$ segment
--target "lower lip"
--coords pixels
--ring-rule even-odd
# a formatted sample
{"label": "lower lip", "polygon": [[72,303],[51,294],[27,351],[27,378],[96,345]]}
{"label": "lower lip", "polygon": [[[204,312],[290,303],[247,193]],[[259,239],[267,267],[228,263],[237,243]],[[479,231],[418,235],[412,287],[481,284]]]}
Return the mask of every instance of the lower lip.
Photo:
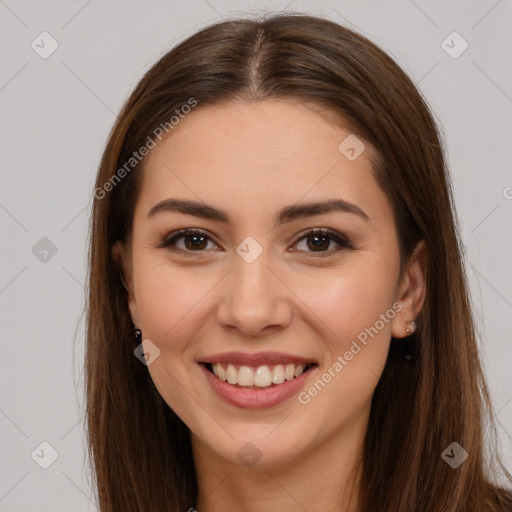
{"label": "lower lip", "polygon": [[233,405],[241,408],[258,409],[268,408],[279,404],[295,395],[304,385],[310,374],[316,370],[316,366],[310,369],[299,376],[275,386],[259,389],[246,389],[237,387],[219,379],[211,372],[206,368],[205,364],[199,364],[209,383],[214,392],[227,402]]}

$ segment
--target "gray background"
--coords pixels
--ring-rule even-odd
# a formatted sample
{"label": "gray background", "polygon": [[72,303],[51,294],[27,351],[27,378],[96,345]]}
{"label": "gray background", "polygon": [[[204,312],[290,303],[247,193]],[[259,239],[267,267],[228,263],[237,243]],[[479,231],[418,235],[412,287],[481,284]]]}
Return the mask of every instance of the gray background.
{"label": "gray background", "polygon": [[[481,337],[482,355],[495,406],[503,455],[512,470],[512,375],[510,371],[512,348],[512,175],[511,171],[512,109],[512,2],[504,0],[441,2],[414,1],[274,2],[205,0],[183,1],[28,1],[0,0],[0,123],[1,157],[0,216],[2,235],[0,290],[2,353],[0,361],[0,510],[7,512],[27,510],[50,511],[97,510],[87,471],[83,427],[83,323],[79,323],[83,304],[87,227],[95,173],[109,131],[120,107],[145,70],[173,45],[207,24],[237,14],[291,10],[318,14],[358,30],[389,52],[418,85],[435,112],[446,138],[474,305]],[[30,45],[44,31],[48,31],[60,46],[45,60]],[[452,58],[440,44],[455,30],[470,44],[458,58]],[[37,465],[51,460],[51,450],[39,444],[46,440],[59,454],[48,470]],[[447,39],[452,52],[462,49],[461,39]]]}

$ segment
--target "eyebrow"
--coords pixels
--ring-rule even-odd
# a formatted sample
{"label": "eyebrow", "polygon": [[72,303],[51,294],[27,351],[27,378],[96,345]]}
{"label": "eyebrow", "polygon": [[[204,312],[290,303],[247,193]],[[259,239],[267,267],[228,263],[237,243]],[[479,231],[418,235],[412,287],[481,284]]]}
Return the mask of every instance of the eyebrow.
{"label": "eyebrow", "polygon": [[[358,206],[341,199],[332,199],[325,201],[291,205],[283,208],[278,213],[274,218],[274,224],[278,226],[297,219],[335,212],[342,212],[356,215],[364,219],[365,221],[370,222],[369,216]],[[147,214],[147,218],[151,218],[158,214],[170,212],[176,212],[216,221],[226,224],[230,224],[231,220],[229,214],[225,211],[198,201],[171,198],[162,201],[153,206]]]}

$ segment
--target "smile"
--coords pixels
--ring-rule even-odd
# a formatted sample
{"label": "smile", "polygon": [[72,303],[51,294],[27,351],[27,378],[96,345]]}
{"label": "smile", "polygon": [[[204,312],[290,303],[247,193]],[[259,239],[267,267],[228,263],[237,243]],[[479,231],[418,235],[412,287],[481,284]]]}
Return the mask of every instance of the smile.
{"label": "smile", "polygon": [[302,364],[283,364],[252,366],[221,363],[206,363],[207,369],[211,372],[221,381],[229,384],[251,389],[266,388],[278,385],[291,380],[301,375],[314,365],[314,363]]}
{"label": "smile", "polygon": [[305,387],[306,383],[319,368],[318,363],[304,358],[278,353],[268,353],[252,354],[231,352],[208,357],[198,361],[201,370],[211,390],[225,402],[238,408],[249,409],[264,409],[276,406],[289,400]]}

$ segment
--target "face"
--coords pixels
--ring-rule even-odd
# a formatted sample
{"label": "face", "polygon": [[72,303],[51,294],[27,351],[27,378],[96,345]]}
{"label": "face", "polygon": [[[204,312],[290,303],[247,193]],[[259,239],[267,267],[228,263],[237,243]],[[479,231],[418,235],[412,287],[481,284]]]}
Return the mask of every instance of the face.
{"label": "face", "polygon": [[[404,290],[408,283],[400,283],[398,243],[391,206],[370,172],[373,149],[366,141],[364,151],[349,130],[333,124],[304,105],[292,102],[265,101],[196,108],[147,158],[135,211],[131,252],[117,244],[113,254],[122,262],[129,291],[129,305],[134,325],[142,330],[145,351],[156,355],[147,368],[161,396],[191,430],[193,440],[223,460],[237,464],[253,450],[262,465],[294,462],[342,433],[366,427],[371,398],[385,363],[391,336],[404,337],[407,320],[413,320]],[[179,208],[168,200],[198,202],[199,210]],[[331,211],[310,204],[340,201]],[[191,233],[178,233],[186,229],[198,230]]]}

